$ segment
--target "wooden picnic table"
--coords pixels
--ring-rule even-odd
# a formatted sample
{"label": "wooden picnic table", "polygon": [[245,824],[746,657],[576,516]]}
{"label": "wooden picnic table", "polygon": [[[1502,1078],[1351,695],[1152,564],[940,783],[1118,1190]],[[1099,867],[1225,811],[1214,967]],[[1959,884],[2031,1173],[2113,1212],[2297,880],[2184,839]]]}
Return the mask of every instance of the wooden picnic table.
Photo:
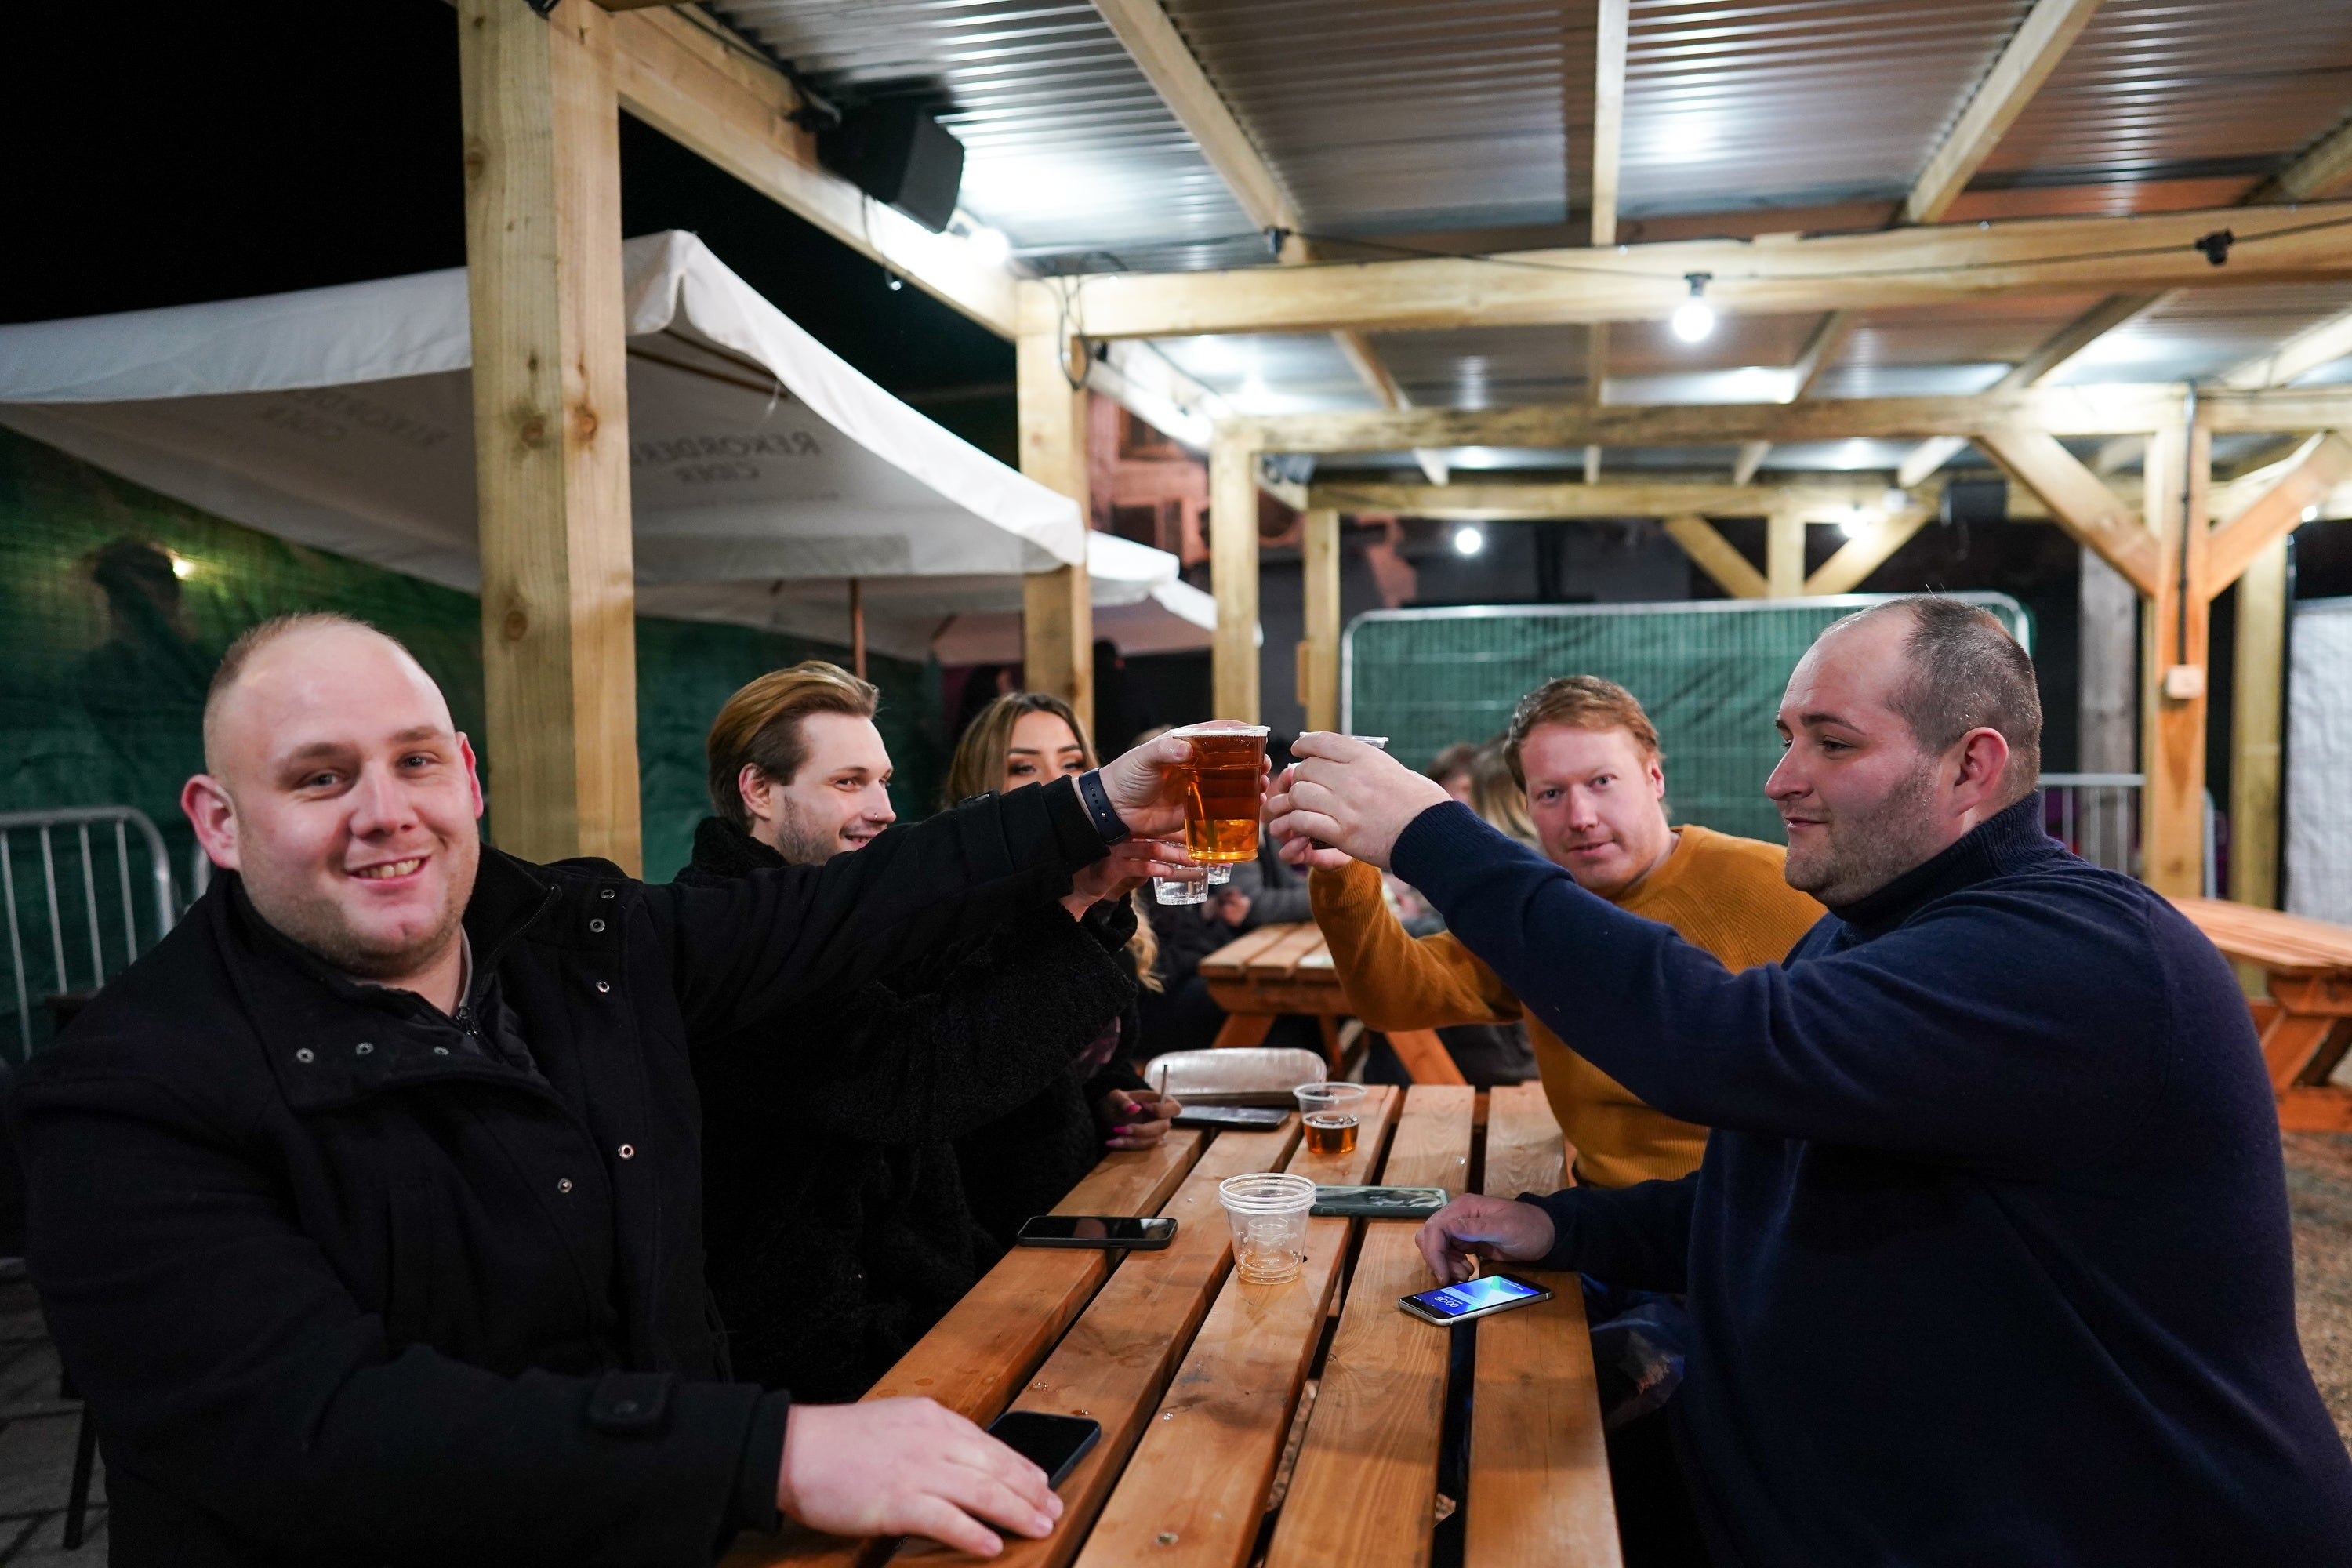
{"label": "wooden picnic table", "polygon": [[[1311,921],[1265,925],[1247,932],[1204,958],[1198,967],[1212,996],[1229,1015],[1213,1044],[1218,1047],[1248,1047],[1261,1044],[1279,1015],[1314,1015],[1322,1025],[1327,1054],[1338,1067],[1338,1026],[1352,1010],[1320,930]],[[1416,1083],[1461,1085],[1465,1080],[1433,1029],[1388,1032],[1390,1044]]]}
{"label": "wooden picnic table", "polygon": [[2226,956],[2263,970],[2270,996],[2251,1003],[2279,1107],[2280,1126],[2290,1131],[2352,1131],[2352,1090],[2328,1081],[2352,1045],[2352,928],[2248,905],[2199,897],[2172,900]]}
{"label": "wooden picnic table", "polygon": [[[1412,1222],[1310,1219],[1302,1277],[1276,1286],[1234,1278],[1230,1232],[1216,1190],[1227,1175],[1287,1169],[1328,1185],[1381,1182],[1463,1188],[1483,1156],[1486,1192],[1548,1190],[1564,1179],[1562,1141],[1538,1084],[1480,1092],[1465,1086],[1374,1087],[1367,1096],[1358,1149],[1347,1156],[1315,1156],[1300,1146],[1296,1116],[1272,1132],[1174,1132],[1155,1150],[1110,1154],[1057,1212],[1173,1215],[1181,1226],[1170,1248],[1125,1254],[1033,1249],[1012,1252],[866,1396],[924,1394],[984,1425],[1008,1407],[1094,1417],[1104,1435],[1059,1489],[1066,1509],[1054,1534],[1041,1542],[1009,1537],[1000,1563],[1028,1567],[1240,1568],[1267,1539],[1267,1568],[1423,1568],[1438,1513],[1438,1451],[1449,1368],[1448,1332],[1404,1315],[1394,1299],[1433,1283],[1414,1249]],[[1579,1279],[1570,1273],[1547,1277],[1554,1300],[1450,1331],[1477,1336],[1465,1522],[1468,1563],[1618,1568],[1618,1539]],[[899,1555],[954,1556],[929,1542],[848,1540],[803,1531],[739,1540],[723,1568],[865,1568]]]}

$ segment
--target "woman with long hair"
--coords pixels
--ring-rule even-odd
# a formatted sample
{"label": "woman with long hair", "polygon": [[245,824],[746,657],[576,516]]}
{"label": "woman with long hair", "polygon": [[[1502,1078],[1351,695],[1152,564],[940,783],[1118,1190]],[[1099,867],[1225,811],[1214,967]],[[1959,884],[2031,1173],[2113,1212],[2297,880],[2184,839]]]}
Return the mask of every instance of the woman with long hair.
{"label": "woman with long hair", "polygon": [[[1027,1216],[1048,1210],[1100,1160],[1105,1143],[1131,1147],[1159,1140],[1177,1107],[1150,1089],[1136,1070],[1141,1060],[1140,1023],[1133,1003],[1115,1016],[1108,1016],[1063,1079],[1005,1116],[957,1140],[967,1198],[981,1225],[1005,1243]],[[943,789],[944,804],[1042,784],[1096,766],[1089,738],[1070,705],[1049,692],[1014,691],[1001,695],[979,711],[959,739]],[[1137,887],[1123,899],[1100,900],[1079,922],[1107,946],[1116,940],[1120,962],[1140,988],[1157,992],[1157,945],[1143,890]]]}

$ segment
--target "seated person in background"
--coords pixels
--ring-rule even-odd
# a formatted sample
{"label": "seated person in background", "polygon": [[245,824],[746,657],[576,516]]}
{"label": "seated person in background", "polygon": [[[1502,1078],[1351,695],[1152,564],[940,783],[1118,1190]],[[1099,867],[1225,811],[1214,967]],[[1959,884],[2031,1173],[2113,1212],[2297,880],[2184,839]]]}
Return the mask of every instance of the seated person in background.
{"label": "seated person in background", "polygon": [[[1586,888],[1634,914],[1665,923],[1736,971],[1779,959],[1822,916],[1822,905],[1783,880],[1781,847],[1667,821],[1664,803],[1666,784],[1656,731],[1631,692],[1596,676],[1571,676],[1549,681],[1522,700],[1491,761],[1473,763],[1473,792],[1489,823],[1517,839],[1516,821],[1528,821],[1542,854]],[[1316,913],[1350,1003],[1370,1028],[1388,1030],[1521,1019],[1526,1012],[1512,990],[1453,933],[1411,939],[1384,903],[1377,868],[1351,860],[1342,869],[1315,869],[1309,877]],[[1604,1188],[1678,1177],[1698,1167],[1707,1131],[1650,1107],[1535,1016],[1528,1029],[1547,1097],[1575,1153],[1578,1180]],[[1524,785],[1524,806],[1505,799],[1502,792]]]}
{"label": "seated person in background", "polygon": [[[87,1396],[108,1466],[110,1559],[120,1567],[324,1562],[704,1564],[736,1531],[791,1517],[850,1534],[917,1532],[987,1552],[1000,1543],[979,1518],[1037,1537],[1059,1510],[1039,1471],[961,1418],[919,1398],[825,1408],[730,1380],[702,1271],[699,1109],[688,1059],[814,996],[996,928],[1082,889],[1097,894],[1154,865],[1141,838],[1107,862],[1114,840],[1174,826],[1160,797],[1174,742],[1046,791],[947,814],[822,868],[763,871],[720,890],[646,886],[600,859],[538,867],[480,844],[476,761],[436,686],[400,644],[341,616],[268,621],[234,643],[215,676],[203,716],[206,765],[181,800],[219,875],[185,917],[21,1074],[6,1106],[28,1175],[30,1268],[66,1368]],[[755,1047],[819,1063],[832,1040],[770,1030]]]}
{"label": "seated person in background", "polygon": [[[1111,1149],[1145,1147],[1160,1140],[1180,1105],[1149,1089],[1137,1070],[1145,1050],[1138,1010],[1133,1001],[1116,1014],[1095,1016],[1080,1040],[1063,1040],[1060,1057],[1040,1089],[1000,1115],[959,1135],[956,1145],[971,1213],[999,1246],[1008,1247],[1024,1219],[1051,1210]],[[1013,792],[1087,772],[1096,764],[1073,709],[1053,694],[1014,691],[984,707],[959,739],[943,794],[950,800]],[[1080,923],[1127,980],[1130,998],[1158,992],[1156,938],[1145,912],[1149,892],[1130,888],[1124,896],[1094,904]],[[1049,971],[1029,984],[1050,985],[1067,984]]]}
{"label": "seated person in background", "polygon": [[[1071,1063],[1131,1009],[1135,984],[1123,948],[1133,921],[1123,897],[1097,906],[1094,888],[1058,903],[1038,900],[982,937],[884,968],[862,983],[811,998],[697,1050],[693,1065],[704,1104],[704,1197],[707,1264],[738,1375],[811,1399],[855,1399],[900,1358],[995,1260],[1003,1245],[977,1222],[953,1141],[1071,1081]],[[682,886],[725,889],[768,867],[819,865],[874,843],[894,821],[888,753],[874,723],[877,689],[829,663],[811,661],[755,679],[728,700],[706,742],[713,816],[700,823]],[[1099,1159],[1106,1145],[1087,1117],[1084,1168]],[[1158,1136],[1159,1122],[1145,1122],[1129,1144]],[[784,1048],[793,1039],[823,1042],[816,1052]]]}
{"label": "seated person in background", "polygon": [[1665,1410],[1717,1563],[2316,1568],[2345,1563],[2352,1536],[2352,1466],[2298,1347],[2290,1231],[2275,1100],[2243,997],[2225,960],[2165,898],[2047,837],[2037,789],[2041,711],[2031,659],[1986,611],[1948,599],[1913,597],[1860,612],[1827,629],[1796,666],[1777,715],[1787,751],[1765,786],[1790,828],[1787,876],[1832,910],[1781,963],[1734,972],[1672,931],[1591,895],[1377,752],[1339,737],[1307,737],[1295,778],[1268,811],[1292,852],[1336,861],[1307,837],[1410,876],[1529,1008],[1646,1100],[1714,1131],[1697,1173],[1614,1191],[1576,1187],[1540,1199],[1459,1198],[1423,1226],[1420,1246],[1441,1282],[1463,1279],[1477,1257],[1522,1260],[1687,1295],[1693,1334],[1683,1386]]}

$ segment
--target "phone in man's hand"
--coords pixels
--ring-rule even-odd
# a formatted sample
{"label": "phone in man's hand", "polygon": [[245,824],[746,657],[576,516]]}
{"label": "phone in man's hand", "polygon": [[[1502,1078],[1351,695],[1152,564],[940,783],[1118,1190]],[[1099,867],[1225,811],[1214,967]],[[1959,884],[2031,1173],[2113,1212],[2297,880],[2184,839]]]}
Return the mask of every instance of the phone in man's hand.
{"label": "phone in man's hand", "polygon": [[1101,1436],[1101,1425],[1093,1419],[1013,1409],[1000,1415],[987,1432],[1035,1464],[1048,1475],[1050,1486],[1057,1488]]}
{"label": "phone in man's hand", "polygon": [[1485,1275],[1456,1284],[1403,1296],[1398,1300],[1401,1310],[1425,1321],[1444,1327],[1552,1299],[1552,1290],[1505,1272]]}

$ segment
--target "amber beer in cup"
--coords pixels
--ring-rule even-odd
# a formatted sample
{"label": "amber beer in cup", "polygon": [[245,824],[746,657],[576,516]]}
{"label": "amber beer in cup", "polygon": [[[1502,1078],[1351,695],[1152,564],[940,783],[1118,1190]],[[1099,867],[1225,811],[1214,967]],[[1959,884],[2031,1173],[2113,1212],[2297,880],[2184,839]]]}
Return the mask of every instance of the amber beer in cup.
{"label": "amber beer in cup", "polygon": [[1358,1144],[1360,1105],[1367,1094],[1363,1086],[1342,1082],[1328,1081],[1300,1084],[1293,1091],[1301,1110],[1305,1142],[1310,1154],[1339,1155],[1353,1152]]}
{"label": "amber beer in cup", "polygon": [[1192,743],[1192,756],[1180,771],[1184,794],[1186,846],[1194,861],[1209,864],[1240,863],[1256,857],[1266,728],[1223,720],[1177,729],[1172,734]]}

